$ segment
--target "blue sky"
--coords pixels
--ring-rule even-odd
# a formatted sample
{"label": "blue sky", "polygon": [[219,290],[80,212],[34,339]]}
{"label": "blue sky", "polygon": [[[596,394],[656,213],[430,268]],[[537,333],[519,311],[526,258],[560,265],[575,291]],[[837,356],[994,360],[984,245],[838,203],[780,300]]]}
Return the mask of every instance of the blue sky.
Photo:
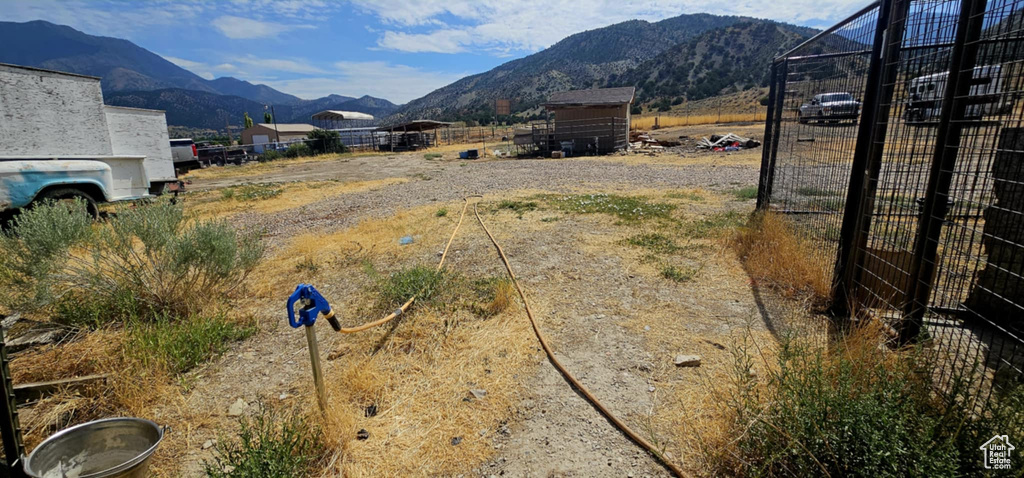
{"label": "blue sky", "polygon": [[257,83],[262,83],[303,98],[315,98],[331,93],[353,96],[368,94],[403,104],[469,74],[478,73],[542,49],[571,34],[631,19],[655,21],[685,13],[703,12],[761,17],[814,27],[827,27],[867,4],[865,0],[788,0],[776,3],[763,0],[739,0],[724,2],[713,0],[576,0],[349,0],[226,0],[222,1],[178,0],[0,0],[0,20],[23,21],[41,19],[73,27],[90,34],[125,38],[206,78],[231,76]]}

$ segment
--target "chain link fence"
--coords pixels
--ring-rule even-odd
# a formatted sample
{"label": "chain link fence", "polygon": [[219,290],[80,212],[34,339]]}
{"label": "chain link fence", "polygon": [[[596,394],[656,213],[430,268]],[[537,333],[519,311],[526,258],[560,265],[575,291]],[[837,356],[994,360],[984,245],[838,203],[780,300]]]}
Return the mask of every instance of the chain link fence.
{"label": "chain link fence", "polygon": [[757,207],[786,214],[818,244],[814,253],[835,266],[833,312],[840,316],[883,321],[899,344],[921,343],[937,356],[939,384],[965,379],[986,395],[1024,378],[1024,108],[1024,2],[1007,0],[885,0],[874,3],[773,61]]}

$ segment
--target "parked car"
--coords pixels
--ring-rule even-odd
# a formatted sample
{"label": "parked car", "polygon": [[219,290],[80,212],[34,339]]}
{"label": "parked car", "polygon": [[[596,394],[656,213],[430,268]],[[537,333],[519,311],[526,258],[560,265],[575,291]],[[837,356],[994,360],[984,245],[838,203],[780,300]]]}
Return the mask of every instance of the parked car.
{"label": "parked car", "polygon": [[172,153],[174,168],[180,171],[186,172],[192,169],[202,167],[199,158],[197,148],[193,140],[189,138],[181,138],[179,139],[171,139],[170,144]]}
{"label": "parked car", "polygon": [[243,147],[234,147],[225,149],[225,161],[233,164],[240,165],[250,160],[250,157],[247,150]]}
{"label": "parked car", "polygon": [[222,166],[226,164],[227,160],[225,147],[221,146],[221,145],[208,142],[199,142],[197,145],[197,151],[198,159],[202,166],[206,167],[214,165]]}
{"label": "parked car", "polygon": [[802,125],[814,120],[821,122],[826,121],[836,123],[842,120],[851,120],[853,124],[857,123],[861,110],[861,103],[855,99],[850,93],[844,92],[816,94],[810,102],[803,104],[798,111],[798,120]]}
{"label": "parked car", "polygon": [[[987,65],[974,68],[969,95],[973,97],[965,112],[967,118],[978,118],[990,114],[999,114],[1007,112],[1012,105],[1011,101],[1004,101],[1002,83],[1001,65]],[[907,83],[908,100],[904,112],[904,119],[909,122],[925,122],[937,118],[940,114],[947,81],[948,71],[914,78]]]}

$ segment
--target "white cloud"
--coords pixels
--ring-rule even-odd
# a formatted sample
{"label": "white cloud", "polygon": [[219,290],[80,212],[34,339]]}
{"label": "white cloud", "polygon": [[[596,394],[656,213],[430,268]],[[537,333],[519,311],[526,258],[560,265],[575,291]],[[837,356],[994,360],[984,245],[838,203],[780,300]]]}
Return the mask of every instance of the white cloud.
{"label": "white cloud", "polygon": [[862,7],[865,0],[791,0],[773,3],[769,9],[762,0],[740,0],[724,3],[716,0],[592,0],[585,2],[574,0],[519,0],[512,2],[505,0],[353,0],[358,7],[391,27],[378,39],[378,46],[385,49],[407,52],[431,52],[458,53],[481,50],[504,56],[510,51],[534,52],[547,47],[572,34],[632,19],[656,21],[686,13],[707,12],[722,15],[740,15],[771,19],[799,24],[835,22]]}
{"label": "white cloud", "polygon": [[327,73],[327,70],[316,66],[306,60],[298,59],[287,59],[261,58],[254,55],[248,55],[246,56],[233,59],[236,63],[240,63],[248,66],[258,71],[272,71],[302,74],[320,74]]}
{"label": "white cloud", "polygon": [[[174,25],[200,18],[209,5],[201,2],[181,2],[170,0],[156,0],[145,2],[123,4],[113,1],[67,0],[43,0],[21,1],[0,0],[0,20],[20,22],[42,19],[56,24],[67,25],[90,34],[125,38],[134,33],[144,32],[148,27]],[[125,4],[131,8],[123,8]]]}
{"label": "white cloud", "polygon": [[455,30],[438,30],[427,34],[412,34],[400,32],[386,31],[378,44],[381,48],[406,52],[462,53],[466,51],[466,46],[473,43],[467,32]]}
{"label": "white cloud", "polygon": [[357,97],[366,94],[387,99],[397,103],[403,103],[422,96],[465,76],[465,73],[449,73],[429,71],[414,67],[380,61],[362,62],[346,62],[335,62],[332,75],[265,82],[268,86],[304,98],[311,99],[325,96],[331,93]]}
{"label": "white cloud", "polygon": [[212,25],[225,36],[232,39],[243,39],[272,38],[291,30],[299,29],[316,28],[312,25],[294,24],[285,24],[258,20],[230,15],[222,15],[211,22]]}

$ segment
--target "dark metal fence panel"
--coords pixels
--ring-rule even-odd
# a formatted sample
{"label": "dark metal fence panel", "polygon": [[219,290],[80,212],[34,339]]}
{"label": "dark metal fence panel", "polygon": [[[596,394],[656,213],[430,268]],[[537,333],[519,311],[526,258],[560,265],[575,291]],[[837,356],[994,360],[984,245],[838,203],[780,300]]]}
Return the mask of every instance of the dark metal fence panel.
{"label": "dark metal fence panel", "polygon": [[835,256],[840,237],[842,218],[857,135],[862,100],[865,96],[870,53],[877,25],[879,8],[875,6],[866,9],[790,52],[773,65],[775,84],[774,124],[765,129],[772,134],[765,150],[768,176],[760,191],[775,209],[786,213],[819,240],[820,248],[816,251],[824,261]]}
{"label": "dark metal fence panel", "polygon": [[[817,253],[836,261],[835,311],[854,312],[888,323],[901,343],[925,343],[936,354],[940,383],[963,378],[989,392],[1002,381],[1024,378],[1024,130],[1024,0],[882,0],[777,59],[772,66],[771,101],[761,175],[759,206],[785,213],[821,245]],[[865,102],[855,114],[836,107],[849,104],[829,95],[846,94]]]}

